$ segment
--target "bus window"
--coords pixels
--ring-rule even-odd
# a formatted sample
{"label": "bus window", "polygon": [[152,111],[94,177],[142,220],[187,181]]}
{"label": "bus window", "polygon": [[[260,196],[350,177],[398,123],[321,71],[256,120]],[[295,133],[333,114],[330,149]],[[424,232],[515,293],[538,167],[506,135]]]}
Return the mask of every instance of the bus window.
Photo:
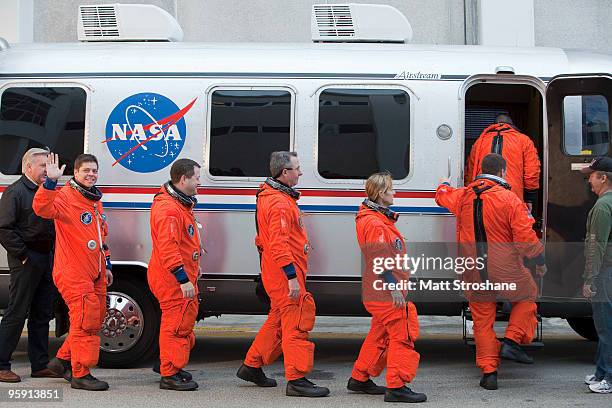
{"label": "bus window", "polygon": [[87,93],[80,87],[12,87],[6,89],[2,94],[0,101],[0,142],[3,146],[0,150],[0,172],[6,175],[21,175],[21,160],[24,153],[31,148],[47,148],[59,155],[61,164],[66,164],[65,174],[71,174],[73,170],[73,163],[76,157],[84,151],[85,119]]}
{"label": "bus window", "polygon": [[578,156],[596,156],[608,154],[609,144],[609,113],[607,99],[602,95],[573,95],[571,96],[565,96],[563,102],[563,130],[564,150],[567,155]]}
{"label": "bus window", "polygon": [[396,89],[357,89],[336,88],[323,90],[319,98],[318,153],[318,172],[324,179],[366,179],[374,172],[389,171],[396,180],[405,178],[409,172],[410,130],[410,97],[405,91]]}
{"label": "bus window", "polygon": [[269,177],[269,166],[270,154],[274,151],[286,151],[290,149],[291,110],[291,95],[289,91],[275,90],[217,90],[212,93],[211,111],[209,161],[209,171],[212,176],[257,177]]}

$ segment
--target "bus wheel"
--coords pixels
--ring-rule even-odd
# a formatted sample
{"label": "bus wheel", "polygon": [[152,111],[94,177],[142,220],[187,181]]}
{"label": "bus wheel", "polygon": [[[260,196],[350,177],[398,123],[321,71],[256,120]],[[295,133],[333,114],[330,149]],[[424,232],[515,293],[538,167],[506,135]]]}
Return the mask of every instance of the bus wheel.
{"label": "bus wheel", "polygon": [[99,364],[104,367],[115,368],[123,368],[132,367],[151,359],[158,351],[158,344],[160,315],[159,306],[149,291],[145,281],[128,279],[119,277],[109,289],[111,289],[107,294],[107,312],[101,329],[99,333],[101,339]]}
{"label": "bus wheel", "polygon": [[590,317],[583,317],[579,318],[566,318],[571,328],[578,334],[588,340],[593,341],[598,341],[598,335],[594,325],[593,319]]}

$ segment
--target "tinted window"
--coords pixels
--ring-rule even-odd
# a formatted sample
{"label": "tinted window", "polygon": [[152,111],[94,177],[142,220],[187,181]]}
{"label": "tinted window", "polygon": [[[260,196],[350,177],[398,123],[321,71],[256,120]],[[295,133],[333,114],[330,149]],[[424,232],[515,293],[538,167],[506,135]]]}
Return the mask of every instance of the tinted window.
{"label": "tinted window", "polygon": [[570,155],[595,155],[595,156],[607,154],[609,147],[609,114],[608,103],[606,99],[603,95],[580,95],[576,96],[566,96],[563,101],[564,138],[565,152]]}
{"label": "tinted window", "polygon": [[209,168],[212,176],[230,176],[265,177],[269,176],[269,168],[270,154],[274,151],[286,151],[290,149],[291,95],[288,91],[249,90],[229,91],[219,90],[212,94],[210,137],[210,149]]}
{"label": "tinted window", "polygon": [[41,88],[26,87],[22,88],[10,88],[4,91],[0,103],[0,143],[2,147],[0,151],[0,172],[7,175],[21,175],[21,158],[28,149],[36,147],[41,148],[48,148],[59,155],[61,163],[68,165],[64,174],[72,174],[74,158],[84,151],[84,138],[86,103],[86,94],[83,89],[74,87],[49,87]]}
{"label": "tinted window", "polygon": [[410,120],[410,106],[408,93],[400,90],[386,89],[375,90],[339,89],[327,89],[321,93],[319,100],[318,151],[318,171],[321,176],[328,179],[366,179],[373,173],[386,170],[391,172],[395,179],[404,179],[409,172]]}

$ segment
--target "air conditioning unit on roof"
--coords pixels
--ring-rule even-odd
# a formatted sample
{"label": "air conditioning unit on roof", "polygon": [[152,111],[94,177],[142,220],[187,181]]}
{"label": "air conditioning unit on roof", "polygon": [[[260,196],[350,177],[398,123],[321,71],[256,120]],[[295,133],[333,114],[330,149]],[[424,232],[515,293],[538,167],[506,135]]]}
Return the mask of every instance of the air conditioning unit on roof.
{"label": "air conditioning unit on roof", "polygon": [[410,24],[406,17],[394,7],[386,5],[362,4],[354,4],[319,4],[313,5],[311,17],[311,33],[313,42],[381,42],[404,43],[411,40],[413,32]]}
{"label": "air conditioning unit on roof", "polygon": [[104,5],[79,5],[78,26],[78,41],[181,41],[183,37],[183,31],[174,17],[164,10],[156,6],[139,4],[108,4]]}

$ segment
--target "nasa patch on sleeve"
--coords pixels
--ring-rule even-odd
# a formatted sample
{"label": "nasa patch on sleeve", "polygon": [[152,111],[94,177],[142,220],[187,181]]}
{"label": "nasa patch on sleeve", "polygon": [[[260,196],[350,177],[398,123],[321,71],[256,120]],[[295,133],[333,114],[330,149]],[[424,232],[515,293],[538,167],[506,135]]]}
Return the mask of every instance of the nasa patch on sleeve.
{"label": "nasa patch on sleeve", "polygon": [[197,97],[182,108],[165,96],[155,93],[139,93],[128,97],[117,104],[108,117],[106,125],[105,143],[115,161],[112,165],[119,164],[129,170],[140,173],[148,173],[157,171],[164,168],[174,161],[183,149],[187,135],[186,130],[185,116],[193,106]]}

